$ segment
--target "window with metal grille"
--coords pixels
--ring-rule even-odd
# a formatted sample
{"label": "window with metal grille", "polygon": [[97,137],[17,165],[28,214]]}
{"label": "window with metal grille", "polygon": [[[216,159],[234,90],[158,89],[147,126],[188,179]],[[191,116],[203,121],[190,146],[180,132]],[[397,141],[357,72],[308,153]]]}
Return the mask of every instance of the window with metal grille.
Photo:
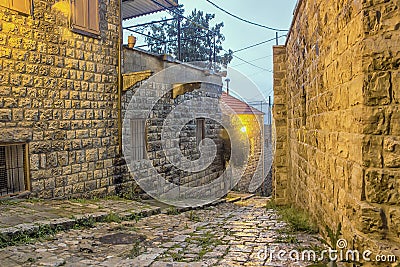
{"label": "window with metal grille", "polygon": [[100,33],[99,22],[99,5],[98,0],[71,0],[72,11],[72,15],[71,19],[72,29],[77,32],[82,34],[97,35]]}
{"label": "window with metal grille", "polygon": [[197,145],[204,139],[205,135],[205,119],[199,118],[201,119],[196,119],[196,139]]}
{"label": "window with metal grille", "polygon": [[21,144],[22,145],[1,145],[0,148],[0,196],[19,192],[27,190],[26,180],[25,145]]}
{"label": "window with metal grille", "polygon": [[146,158],[146,142],[145,119],[132,119],[131,121],[131,125],[132,147],[132,159],[135,160],[141,160]]}
{"label": "window with metal grille", "polygon": [[18,12],[30,15],[31,14],[32,6],[32,0],[0,0],[0,6],[4,6],[4,7],[18,11]]}

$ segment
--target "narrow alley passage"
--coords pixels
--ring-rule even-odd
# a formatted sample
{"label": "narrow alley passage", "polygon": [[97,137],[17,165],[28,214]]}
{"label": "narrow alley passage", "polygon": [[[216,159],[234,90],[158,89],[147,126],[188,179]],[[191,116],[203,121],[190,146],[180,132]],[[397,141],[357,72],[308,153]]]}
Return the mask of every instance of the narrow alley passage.
{"label": "narrow alley passage", "polygon": [[255,197],[247,200],[234,203],[226,203],[202,209],[180,213],[171,208],[164,213],[137,220],[120,222],[96,223],[93,228],[74,229],[64,232],[60,232],[44,241],[24,245],[7,247],[0,250],[1,266],[119,266],[151,266],[156,267],[199,266],[306,266],[311,263],[290,260],[282,261],[263,252],[270,249],[289,251],[294,250],[301,251],[307,249],[314,249],[321,245],[317,240],[317,236],[288,231],[288,225],[278,219],[276,211],[266,208],[267,198]]}

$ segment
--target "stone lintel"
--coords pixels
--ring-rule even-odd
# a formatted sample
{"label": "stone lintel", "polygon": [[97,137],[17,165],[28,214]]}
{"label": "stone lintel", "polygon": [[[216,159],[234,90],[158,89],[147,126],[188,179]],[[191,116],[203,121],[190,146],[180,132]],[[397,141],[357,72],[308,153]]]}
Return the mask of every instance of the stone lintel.
{"label": "stone lintel", "polygon": [[191,83],[179,84],[175,84],[173,85],[172,98],[174,99],[180,95],[182,95],[188,92],[191,92],[196,89],[200,89],[202,84],[202,82],[195,82]]}
{"label": "stone lintel", "polygon": [[147,71],[142,71],[129,73],[123,74],[123,90],[124,92],[127,91],[133,86],[137,83],[144,80],[149,78],[152,74],[153,72],[150,70],[145,70]]}

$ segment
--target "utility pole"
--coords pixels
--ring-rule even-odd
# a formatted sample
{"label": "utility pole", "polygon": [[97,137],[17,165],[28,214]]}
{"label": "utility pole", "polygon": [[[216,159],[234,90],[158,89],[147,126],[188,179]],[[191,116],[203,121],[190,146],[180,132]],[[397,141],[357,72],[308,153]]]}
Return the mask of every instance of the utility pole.
{"label": "utility pole", "polygon": [[214,41],[213,50],[213,58],[215,64],[216,62],[216,37],[214,33],[214,38],[213,43]]}
{"label": "utility pole", "polygon": [[231,79],[227,78],[225,80],[227,84],[227,95],[229,95],[229,84],[230,80]]}
{"label": "utility pole", "polygon": [[279,39],[278,32],[276,32],[276,45],[279,45]]}
{"label": "utility pole", "polygon": [[268,119],[270,126],[272,123],[272,116],[271,101],[271,96],[269,96],[268,105],[269,109],[268,110]]}
{"label": "utility pole", "polygon": [[182,60],[181,55],[181,19],[179,16],[178,21],[178,53],[177,57],[178,55],[178,60],[180,61]]}

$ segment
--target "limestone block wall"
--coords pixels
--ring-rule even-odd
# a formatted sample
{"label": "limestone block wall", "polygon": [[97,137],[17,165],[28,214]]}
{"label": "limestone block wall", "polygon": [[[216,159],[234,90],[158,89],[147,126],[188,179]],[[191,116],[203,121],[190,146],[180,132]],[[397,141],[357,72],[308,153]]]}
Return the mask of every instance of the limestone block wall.
{"label": "limestone block wall", "polygon": [[400,243],[400,108],[400,12],[400,1],[370,1],[363,3],[363,10],[364,14],[363,23],[362,66],[364,75],[363,84],[363,107],[360,112],[367,114],[362,120],[362,129],[363,137],[362,156],[364,171],[363,178],[364,188],[362,199],[371,205],[371,209],[366,211],[369,215],[371,224],[362,224],[359,231],[372,233],[378,238],[386,238],[396,242],[398,247]]}
{"label": "limestone block wall", "polygon": [[[277,153],[275,167],[275,195],[278,199],[282,196],[308,211],[323,229],[326,225],[333,229],[342,222],[344,235],[351,247],[368,248],[377,253],[382,250],[390,250],[399,244],[400,157],[399,130],[399,85],[400,46],[399,21],[400,3],[396,1],[316,1],[306,0],[299,1],[286,46],[274,47],[275,117],[277,129]],[[281,155],[287,155],[288,167],[278,161]],[[284,120],[287,119],[287,141],[284,136]],[[277,110],[287,111],[286,117]]]}
{"label": "limestone block wall", "polygon": [[276,133],[276,144],[273,167],[272,169],[274,178],[272,183],[274,188],[273,193],[274,199],[278,202],[284,204],[288,202],[288,154],[288,136],[287,113],[287,101],[286,73],[287,67],[286,60],[286,50],[284,46],[275,46],[273,49],[274,59],[273,57],[274,78],[273,82],[274,86],[274,103],[273,110],[274,126]]}
{"label": "limestone block wall", "polygon": [[71,32],[68,21],[68,11],[55,8],[56,0],[33,0],[33,16],[26,16],[0,6],[0,143],[13,143],[18,142],[27,143],[29,150],[29,170],[33,195],[42,198],[97,195],[113,192],[113,162],[118,152],[117,75],[118,45],[119,4],[117,0],[99,0],[100,35],[95,38]]}

